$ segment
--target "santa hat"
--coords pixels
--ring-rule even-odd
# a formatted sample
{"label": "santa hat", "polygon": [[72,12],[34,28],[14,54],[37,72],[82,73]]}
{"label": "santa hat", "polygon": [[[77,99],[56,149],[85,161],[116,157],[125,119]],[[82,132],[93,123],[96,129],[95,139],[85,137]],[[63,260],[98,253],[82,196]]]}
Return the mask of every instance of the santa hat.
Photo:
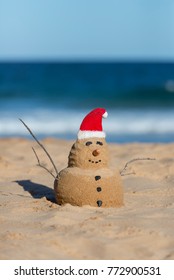
{"label": "santa hat", "polygon": [[94,137],[105,138],[105,133],[102,128],[102,117],[105,118],[107,118],[108,114],[106,110],[103,108],[97,108],[93,110],[88,114],[86,116],[83,120],[81,124],[80,129],[78,133],[78,139],[81,139]]}

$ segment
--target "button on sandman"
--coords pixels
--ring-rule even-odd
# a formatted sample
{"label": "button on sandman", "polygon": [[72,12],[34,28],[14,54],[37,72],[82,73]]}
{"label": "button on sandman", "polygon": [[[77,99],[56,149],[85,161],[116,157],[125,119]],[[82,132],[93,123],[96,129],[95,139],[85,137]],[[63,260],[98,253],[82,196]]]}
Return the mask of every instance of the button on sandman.
{"label": "button on sandman", "polygon": [[102,206],[102,202],[103,201],[99,200],[97,202],[98,207],[101,207]]}
{"label": "button on sandman", "polygon": [[99,176],[95,176],[95,179],[96,181],[101,179],[101,176],[97,175]]}

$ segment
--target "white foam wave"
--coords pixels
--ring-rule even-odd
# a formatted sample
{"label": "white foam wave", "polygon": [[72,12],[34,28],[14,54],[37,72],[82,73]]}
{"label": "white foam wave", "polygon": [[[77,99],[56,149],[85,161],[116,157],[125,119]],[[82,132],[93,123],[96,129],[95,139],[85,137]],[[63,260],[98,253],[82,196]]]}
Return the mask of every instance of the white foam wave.
{"label": "white foam wave", "polygon": [[[85,112],[73,110],[32,110],[24,112],[0,112],[0,136],[11,135],[27,135],[28,133],[24,127],[17,118],[22,118],[28,125],[36,134],[41,134],[46,136],[66,134],[76,134],[78,131],[82,120],[85,115],[88,111]],[[174,108],[169,110],[143,110],[145,111],[137,110],[111,110],[107,113],[109,113],[107,120],[103,120],[103,127],[107,134],[116,134],[114,135],[123,134],[157,134],[174,133]]]}

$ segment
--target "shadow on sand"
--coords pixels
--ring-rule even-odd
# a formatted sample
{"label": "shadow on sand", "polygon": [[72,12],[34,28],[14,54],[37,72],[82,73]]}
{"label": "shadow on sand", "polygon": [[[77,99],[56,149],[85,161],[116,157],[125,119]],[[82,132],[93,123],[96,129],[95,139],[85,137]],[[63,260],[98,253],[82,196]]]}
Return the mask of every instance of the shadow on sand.
{"label": "shadow on sand", "polygon": [[48,200],[54,203],[56,203],[54,194],[54,190],[46,186],[36,183],[33,182],[29,180],[21,180],[17,181],[14,182],[18,183],[21,186],[23,187],[24,191],[28,191],[32,196],[33,198],[37,199],[45,197]]}

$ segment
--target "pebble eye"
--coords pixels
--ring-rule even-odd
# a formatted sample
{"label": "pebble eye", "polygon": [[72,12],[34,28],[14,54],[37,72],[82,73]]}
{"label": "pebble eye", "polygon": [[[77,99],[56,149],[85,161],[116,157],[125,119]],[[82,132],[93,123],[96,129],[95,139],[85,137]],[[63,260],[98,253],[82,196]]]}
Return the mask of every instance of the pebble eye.
{"label": "pebble eye", "polygon": [[102,146],[103,144],[103,142],[98,141],[95,143]]}
{"label": "pebble eye", "polygon": [[88,146],[92,144],[91,140],[90,142],[89,140],[87,143],[86,141],[86,146]]}

